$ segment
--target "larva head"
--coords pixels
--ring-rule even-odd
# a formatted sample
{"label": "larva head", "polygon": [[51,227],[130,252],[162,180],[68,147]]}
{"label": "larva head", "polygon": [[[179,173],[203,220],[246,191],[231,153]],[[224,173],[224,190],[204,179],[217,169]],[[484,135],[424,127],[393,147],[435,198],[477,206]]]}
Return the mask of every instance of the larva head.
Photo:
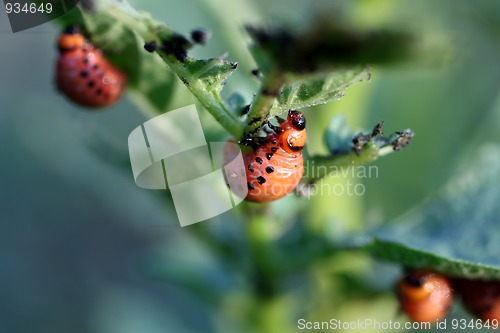
{"label": "larva head", "polygon": [[439,274],[423,271],[414,271],[409,273],[398,283],[398,292],[401,309],[414,321],[419,322],[433,322],[443,319],[448,313],[452,303],[453,297],[453,291],[447,278]]}
{"label": "larva head", "polygon": [[298,111],[290,110],[286,121],[280,124],[283,131],[281,134],[282,146],[284,150],[290,153],[299,152],[303,149],[306,141],[306,132],[305,128],[306,124],[306,120],[303,114]]}
{"label": "larva head", "polygon": [[80,33],[79,28],[71,27],[64,30],[64,32],[60,36],[58,42],[58,48],[61,53],[66,52],[77,50],[83,48],[86,43],[85,37]]}
{"label": "larva head", "polygon": [[434,284],[428,281],[432,274],[427,273],[423,272],[411,272],[404,276],[401,280],[398,287],[400,295],[405,298],[416,301],[424,299],[428,297],[434,290]]}

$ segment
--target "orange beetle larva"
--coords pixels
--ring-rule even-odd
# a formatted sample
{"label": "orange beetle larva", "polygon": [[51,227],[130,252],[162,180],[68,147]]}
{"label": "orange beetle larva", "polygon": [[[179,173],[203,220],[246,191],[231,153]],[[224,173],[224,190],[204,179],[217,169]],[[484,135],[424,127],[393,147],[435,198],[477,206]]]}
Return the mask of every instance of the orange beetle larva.
{"label": "orange beetle larva", "polygon": [[489,321],[496,320],[500,323],[500,281],[471,280],[460,279],[456,281],[457,290],[460,292],[464,306],[474,315],[484,321],[491,320]]}
{"label": "orange beetle larva", "polygon": [[404,276],[398,284],[398,295],[401,308],[413,321],[420,322],[435,322],[444,318],[448,313],[452,303],[453,297],[453,291],[450,283],[447,278],[439,274],[427,271],[411,271]]}

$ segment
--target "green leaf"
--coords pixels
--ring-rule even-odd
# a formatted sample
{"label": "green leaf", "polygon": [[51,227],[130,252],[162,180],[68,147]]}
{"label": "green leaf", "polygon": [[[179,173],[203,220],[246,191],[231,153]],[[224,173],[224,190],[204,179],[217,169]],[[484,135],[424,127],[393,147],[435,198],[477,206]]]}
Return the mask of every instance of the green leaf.
{"label": "green leaf", "polygon": [[345,89],[355,83],[369,80],[370,76],[367,64],[383,64],[392,63],[407,59],[411,55],[413,46],[412,37],[407,33],[394,30],[362,31],[337,20],[320,19],[302,31],[281,26],[273,28],[259,27],[247,27],[247,31],[254,42],[250,50],[262,74],[262,85],[251,106],[245,126],[244,136],[255,136],[266,122],[272,117],[292,109],[299,109],[326,103],[343,97]]}
{"label": "green leaf", "polygon": [[183,65],[187,74],[185,78],[190,85],[194,80],[198,80],[202,89],[218,94],[222,89],[227,78],[235,71],[238,64],[219,58],[204,60],[197,60],[189,57]]}
{"label": "green leaf", "polygon": [[500,177],[500,147],[495,145],[484,146],[468,170],[459,172],[445,189],[435,197],[425,202],[419,207],[378,230],[374,234],[374,241],[368,248],[376,257],[397,262],[407,267],[432,269],[452,276],[469,278],[500,279],[500,230],[500,188],[497,181]]}
{"label": "green leaf", "polygon": [[291,84],[285,85],[280,96],[275,102],[270,111],[270,118],[291,109],[300,109],[330,102],[330,101],[337,100],[344,96],[345,90],[353,84],[364,81],[370,80],[370,73],[368,68],[363,66],[358,66],[353,68],[340,69],[335,71],[295,81]]}
{"label": "green leaf", "polygon": [[357,27],[337,19],[320,19],[303,29],[296,29],[292,27],[276,26],[272,28],[247,26],[246,29],[253,41],[252,52],[264,75],[277,71],[288,73],[311,73],[324,71],[328,72],[339,67],[359,66],[361,64],[381,64],[392,63],[408,59],[413,54],[413,37],[407,32],[403,32],[400,28],[391,30],[362,30]]}

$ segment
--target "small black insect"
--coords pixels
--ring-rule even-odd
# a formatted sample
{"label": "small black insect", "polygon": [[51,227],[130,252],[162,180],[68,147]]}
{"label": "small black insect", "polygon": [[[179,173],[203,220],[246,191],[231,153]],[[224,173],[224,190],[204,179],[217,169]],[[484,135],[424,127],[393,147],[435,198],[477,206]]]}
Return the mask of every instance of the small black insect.
{"label": "small black insect", "polygon": [[191,32],[191,38],[193,41],[194,42],[198,44],[205,45],[208,40],[210,37],[210,32],[207,31],[207,30],[200,28],[196,29]]}
{"label": "small black insect", "polygon": [[156,41],[150,41],[146,43],[145,42],[144,49],[149,52],[154,52],[157,48],[158,46]]}

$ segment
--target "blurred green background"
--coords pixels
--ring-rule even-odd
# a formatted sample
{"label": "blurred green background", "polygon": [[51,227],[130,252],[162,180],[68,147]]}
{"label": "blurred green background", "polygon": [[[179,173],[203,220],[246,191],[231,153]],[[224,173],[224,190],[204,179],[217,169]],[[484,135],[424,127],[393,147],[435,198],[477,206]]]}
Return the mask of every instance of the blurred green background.
{"label": "blurred green background", "polygon": [[[0,332],[87,332],[100,333],[177,332],[299,332],[296,323],[299,318],[324,321],[331,319],[352,320],[370,318],[382,321],[407,321],[398,311],[392,285],[400,272],[397,266],[376,262],[362,253],[339,252],[305,267],[302,273],[282,281],[284,293],[264,300],[252,294],[253,283],[245,247],[224,257],[224,250],[216,252],[209,240],[244,243],[245,222],[236,210],[204,223],[204,227],[180,228],[168,194],[137,188],[127,161],[127,135],[147,118],[128,96],[104,112],[84,112],[58,94],[53,83],[57,27],[50,23],[12,35],[5,12],[1,11],[0,116]],[[369,128],[384,118],[387,133],[411,127],[417,134],[410,148],[376,162],[379,177],[361,180],[367,188],[363,197],[321,195],[300,202],[301,214],[290,208],[299,201],[290,197],[272,205],[279,230],[285,220],[295,219],[337,238],[388,222],[438,190],[483,142],[499,141],[500,122],[500,2],[495,0],[459,1],[423,1],[381,0],[344,1],[196,0],[174,1],[134,0],[130,5],[139,10],[145,10],[184,34],[197,27],[209,28],[214,35],[206,47],[196,47],[190,54],[197,57],[213,57],[228,52],[228,59],[240,62],[239,70],[231,77],[222,95],[239,92],[249,101],[258,84],[249,73],[255,66],[246,49],[248,39],[242,28],[245,23],[282,21],[294,27],[308,24],[317,12],[331,13],[333,21],[339,10],[356,25],[374,27],[400,24],[414,29],[423,43],[425,55],[403,65],[373,69],[372,81],[351,87],[343,99],[305,112],[308,122],[308,153],[326,152],[321,138],[331,116],[343,113],[352,127]],[[208,140],[223,137],[225,132],[207,115],[201,112]],[[178,82],[173,107],[191,104],[195,101]],[[468,316],[455,306],[450,317]],[[349,180],[336,178],[324,182],[344,182]]]}

